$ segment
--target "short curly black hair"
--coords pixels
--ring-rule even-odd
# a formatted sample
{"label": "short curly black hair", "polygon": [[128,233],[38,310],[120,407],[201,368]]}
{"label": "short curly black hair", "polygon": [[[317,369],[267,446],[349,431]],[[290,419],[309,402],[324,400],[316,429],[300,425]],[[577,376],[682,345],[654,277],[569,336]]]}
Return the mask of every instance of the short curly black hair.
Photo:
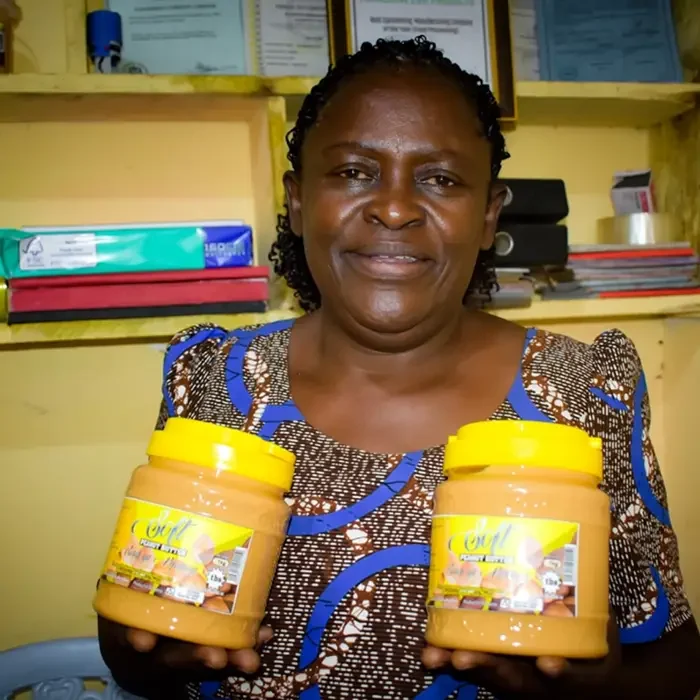
{"label": "short curly black hair", "polygon": [[[489,87],[476,75],[466,72],[450,60],[423,35],[409,40],[378,40],[374,45],[366,41],[355,54],[343,56],[313,88],[303,101],[295,125],[287,135],[288,158],[295,173],[301,173],[302,167],[301,155],[304,142],[310,130],[317,122],[324,107],[343,84],[353,77],[378,67],[405,66],[429,67],[439,72],[457,85],[474,107],[485,137],[491,144],[491,175],[494,180],[498,177],[502,162],[509,157],[499,123],[500,109]],[[302,238],[292,233],[287,206],[284,214],[278,215],[277,238],[271,249],[269,258],[277,275],[285,279],[288,286],[293,290],[301,308],[307,312],[319,309],[322,299],[307,264]],[[493,263],[493,250],[480,251],[466,297],[476,294],[487,298],[497,286]]]}

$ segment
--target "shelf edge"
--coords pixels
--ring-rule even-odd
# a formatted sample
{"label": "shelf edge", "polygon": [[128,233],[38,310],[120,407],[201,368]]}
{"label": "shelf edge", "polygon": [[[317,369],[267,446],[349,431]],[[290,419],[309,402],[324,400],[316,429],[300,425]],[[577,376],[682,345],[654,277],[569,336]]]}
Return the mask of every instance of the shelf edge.
{"label": "shelf edge", "polygon": [[[204,317],[200,316],[72,322],[18,325],[12,326],[0,325],[0,348],[14,348],[22,346],[81,345],[96,343],[155,341],[166,342],[178,332],[186,327],[200,323],[212,323],[230,328],[295,318],[301,314],[293,310],[276,310],[263,313]],[[591,321],[613,321],[619,319],[647,319],[680,316],[700,316],[700,295],[683,297],[610,300],[555,301],[538,301],[526,308],[507,309],[492,311],[497,316],[518,323],[540,324]]]}

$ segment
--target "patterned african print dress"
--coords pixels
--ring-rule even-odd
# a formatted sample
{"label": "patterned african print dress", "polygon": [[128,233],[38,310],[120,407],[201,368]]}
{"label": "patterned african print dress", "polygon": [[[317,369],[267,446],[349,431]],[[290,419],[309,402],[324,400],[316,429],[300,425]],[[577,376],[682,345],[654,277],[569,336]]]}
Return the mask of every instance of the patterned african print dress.
{"label": "patterned african print dress", "polygon": [[[264,647],[261,671],[253,678],[233,677],[226,682],[191,685],[182,696],[198,700],[208,698],[301,698],[305,700],[485,700],[494,696],[449,673],[429,673],[421,665],[428,570],[432,495],[441,478],[442,447],[406,454],[374,454],[340,444],[307,423],[291,399],[287,360],[292,321],[229,331],[213,326],[197,326],[178,335],[166,352],[162,423],[169,415],[191,417],[257,433],[296,454],[297,468],[290,499],[293,515],[268,604],[268,622],[274,629],[274,639]],[[620,625],[623,644],[648,643],[689,620],[691,613],[683,592],[676,539],[671,528],[664,487],[649,436],[649,403],[641,363],[632,342],[619,331],[604,332],[590,345],[540,330],[528,331],[519,374],[493,418],[555,421],[580,427],[604,440],[605,475],[603,487],[612,499],[610,598]]]}

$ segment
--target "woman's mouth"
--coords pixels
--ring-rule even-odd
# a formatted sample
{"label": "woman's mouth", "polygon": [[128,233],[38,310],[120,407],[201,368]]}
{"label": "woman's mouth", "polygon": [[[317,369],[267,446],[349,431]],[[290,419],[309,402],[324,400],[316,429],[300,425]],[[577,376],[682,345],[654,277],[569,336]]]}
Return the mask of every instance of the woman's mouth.
{"label": "woman's mouth", "polygon": [[344,256],[355,271],[365,276],[377,279],[407,280],[417,278],[433,265],[433,261],[407,254],[365,253],[349,252]]}

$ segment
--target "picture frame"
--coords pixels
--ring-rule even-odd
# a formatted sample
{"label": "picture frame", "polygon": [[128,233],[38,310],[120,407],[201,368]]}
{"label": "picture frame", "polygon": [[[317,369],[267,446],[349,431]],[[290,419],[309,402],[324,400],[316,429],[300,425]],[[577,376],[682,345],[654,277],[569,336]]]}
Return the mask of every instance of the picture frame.
{"label": "picture frame", "polygon": [[[363,41],[374,41],[381,36],[385,37],[406,38],[423,34],[441,47],[440,36],[436,31],[431,34],[430,23],[419,18],[428,11],[445,15],[443,22],[462,26],[463,38],[479,31],[478,26],[465,16],[461,19],[454,14],[461,12],[458,5],[438,5],[428,2],[423,5],[419,2],[406,3],[406,5],[377,3],[377,9],[381,8],[382,16],[370,17],[366,14],[372,10],[372,0],[327,0],[329,49],[331,64],[342,56],[357,50]],[[478,46],[462,43],[467,52],[464,56],[457,40],[451,37],[442,41],[452,43],[453,50],[444,47],[447,56],[470,72],[476,72],[489,85],[499,104],[502,122],[515,122],[517,118],[511,24],[508,0],[475,0],[474,4],[464,6],[464,12],[480,19],[483,43]],[[482,69],[475,69],[474,63],[480,64]]]}

